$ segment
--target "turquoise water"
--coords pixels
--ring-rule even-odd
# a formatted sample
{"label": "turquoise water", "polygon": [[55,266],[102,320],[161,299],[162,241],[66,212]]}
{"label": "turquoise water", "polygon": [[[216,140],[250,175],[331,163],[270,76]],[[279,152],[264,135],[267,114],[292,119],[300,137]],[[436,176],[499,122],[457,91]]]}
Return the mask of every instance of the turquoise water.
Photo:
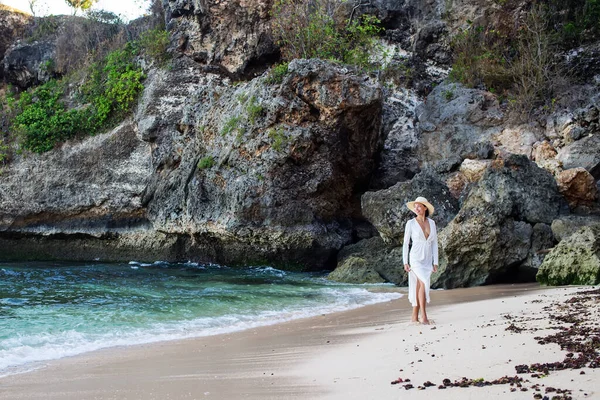
{"label": "turquoise water", "polygon": [[123,264],[0,263],[0,377],[38,367],[45,361],[114,346],[121,346],[226,333],[279,322],[355,308],[400,297],[398,292],[377,292],[370,290],[372,286],[335,284],[324,279],[323,274],[294,273],[281,271],[270,267],[229,268],[215,265],[153,263],[145,264],[132,262]]}

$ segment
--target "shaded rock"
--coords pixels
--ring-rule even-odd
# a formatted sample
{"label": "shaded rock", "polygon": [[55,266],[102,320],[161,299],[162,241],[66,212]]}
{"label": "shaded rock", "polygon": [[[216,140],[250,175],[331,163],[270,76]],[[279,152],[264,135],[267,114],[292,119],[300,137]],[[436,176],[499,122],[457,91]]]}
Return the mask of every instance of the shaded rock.
{"label": "shaded rock", "polygon": [[43,41],[30,44],[26,43],[16,45],[10,48],[6,53],[3,62],[3,75],[7,81],[23,89],[48,81],[52,76],[53,71],[51,67],[55,58],[55,44],[51,41]]}
{"label": "shaded rock", "polygon": [[567,238],[563,240],[545,257],[544,261],[540,267],[537,275],[537,279],[540,283],[548,285],[594,285],[600,283],[600,226],[588,226],[582,228]]}
{"label": "shaded rock", "polygon": [[203,65],[214,68],[214,72],[223,72],[239,77],[244,75],[253,77],[256,72],[261,73],[267,68],[269,62],[275,62],[279,57],[279,51],[272,38],[270,24],[271,1],[253,0],[242,2],[231,0],[224,1],[164,0],[167,27],[172,33],[172,44],[176,45],[176,50]]}
{"label": "shaded rock", "polygon": [[555,243],[554,236],[550,225],[542,223],[538,223],[533,226],[533,230],[531,240],[531,246],[528,253],[527,258],[520,266],[515,281],[529,282],[534,281],[538,270],[544,259],[549,249],[553,247]]}
{"label": "shaded rock", "polygon": [[362,214],[376,227],[385,242],[398,244],[402,243],[406,221],[415,215],[406,207],[406,203],[420,196],[426,197],[435,207],[435,213],[432,217],[436,222],[439,230],[446,226],[458,211],[458,205],[456,200],[451,194],[446,185],[434,174],[425,170],[417,175],[409,182],[398,183],[390,188],[374,192],[366,192],[361,199]]}
{"label": "shaded rock", "polygon": [[598,189],[594,178],[586,169],[579,167],[562,171],[556,178],[559,190],[563,196],[567,199],[571,208],[575,208],[580,205],[588,205],[598,199]]}
{"label": "shaded rock", "polygon": [[384,140],[382,148],[379,153],[379,160],[378,165],[370,184],[370,190],[385,189],[399,182],[410,180],[420,169],[416,150],[418,142],[417,131],[415,127],[415,109],[421,103],[414,91],[405,89],[396,91],[385,97],[382,119],[382,136]]}
{"label": "shaded rock", "polygon": [[449,171],[460,165],[465,158],[478,159],[486,159],[492,157],[494,150],[492,143],[493,135],[500,132],[500,126],[503,116],[495,96],[487,92],[474,89],[468,89],[456,83],[444,83],[436,87],[417,110],[419,117],[419,156],[424,166],[431,166],[441,172]]}
{"label": "shaded rock", "polygon": [[588,215],[564,215],[566,216],[561,216],[553,221],[551,225],[551,228],[556,242],[559,242],[567,238],[584,226],[600,225],[600,216]]}
{"label": "shaded rock", "polygon": [[329,279],[341,282],[352,283],[364,283],[391,282],[401,285],[407,285],[407,280],[403,269],[402,248],[386,245],[380,237],[374,237],[372,238],[363,240],[355,244],[344,247],[338,255],[338,264],[336,268],[328,277]]}
{"label": "shaded rock", "polygon": [[458,214],[439,235],[440,245],[443,250],[439,273],[433,276],[432,286],[448,288],[478,285],[508,280],[510,276],[517,276],[519,266],[525,263],[532,247],[533,224],[541,223],[550,224],[564,206],[564,201],[558,192],[556,183],[549,173],[538,167],[524,156],[511,155],[504,160],[497,160],[485,173],[481,179],[471,191]]}
{"label": "shaded rock", "polygon": [[[3,59],[6,51],[18,38],[22,38],[24,34],[33,20],[31,16],[21,12],[15,11],[0,4],[0,61]],[[3,68],[0,68],[0,79],[3,79]]]}
{"label": "shaded rock", "polygon": [[571,169],[581,167],[586,169],[596,180],[600,179],[600,135],[597,134],[588,136],[569,145],[559,150],[557,156],[558,160],[562,162],[564,169]]}

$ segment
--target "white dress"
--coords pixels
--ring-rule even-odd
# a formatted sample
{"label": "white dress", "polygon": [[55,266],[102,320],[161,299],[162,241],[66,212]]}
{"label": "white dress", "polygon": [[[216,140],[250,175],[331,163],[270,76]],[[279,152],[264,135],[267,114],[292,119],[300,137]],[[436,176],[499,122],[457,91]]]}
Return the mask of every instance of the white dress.
{"label": "white dress", "polygon": [[[427,304],[430,300],[430,277],[433,270],[433,264],[438,265],[438,250],[437,231],[435,222],[429,218],[427,218],[430,228],[430,233],[427,239],[415,218],[406,222],[403,247],[403,262],[410,265],[409,280],[409,294],[408,298],[413,307],[417,306],[416,290],[418,278],[424,284]],[[409,244],[412,240],[412,246],[409,254]]]}

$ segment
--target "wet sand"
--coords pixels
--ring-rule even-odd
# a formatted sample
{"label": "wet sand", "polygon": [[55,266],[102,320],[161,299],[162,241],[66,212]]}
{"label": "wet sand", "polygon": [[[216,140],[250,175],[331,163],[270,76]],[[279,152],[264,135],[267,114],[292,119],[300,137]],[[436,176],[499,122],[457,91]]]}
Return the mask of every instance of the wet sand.
{"label": "wet sand", "polygon": [[[103,350],[47,363],[39,370],[0,379],[0,399],[228,399],[373,399],[422,398],[459,399],[506,395],[513,399],[532,399],[534,391],[510,393],[510,385],[476,388],[459,388],[418,390],[417,386],[428,380],[438,385],[446,377],[452,380],[463,377],[493,379],[506,375],[515,375],[514,364],[563,360],[565,352],[556,345],[540,346],[533,338],[540,332],[529,331],[518,333],[506,331],[509,321],[502,315],[541,316],[543,306],[580,289],[576,288],[541,288],[533,284],[521,285],[503,285],[445,291],[433,291],[429,312],[435,327],[410,324],[410,305],[406,298],[345,312],[316,317],[224,335]],[[579,375],[580,371],[560,371],[549,374],[541,383],[573,389],[573,398],[600,398],[599,374],[586,367],[586,375]],[[416,388],[408,391],[401,385],[389,384],[399,377],[410,378]]]}

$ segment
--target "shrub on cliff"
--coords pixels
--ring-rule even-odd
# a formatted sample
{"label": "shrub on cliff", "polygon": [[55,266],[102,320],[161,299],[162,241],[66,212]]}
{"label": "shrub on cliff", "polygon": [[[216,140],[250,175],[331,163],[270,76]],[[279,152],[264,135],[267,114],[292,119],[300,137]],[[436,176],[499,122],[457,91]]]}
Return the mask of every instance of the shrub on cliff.
{"label": "shrub on cliff", "polygon": [[134,62],[140,51],[133,44],[129,43],[121,49],[111,52],[104,58],[88,68],[87,77],[79,92],[78,101],[73,108],[69,109],[63,100],[65,96],[68,78],[53,80],[21,94],[19,99],[12,107],[13,118],[12,123],[12,131],[18,135],[23,148],[38,153],[50,150],[59,142],[84,134],[94,134],[118,120],[130,111],[143,87],[142,81],[145,77],[141,67]]}
{"label": "shrub on cliff", "polygon": [[345,0],[318,0],[310,2],[294,0],[275,0],[272,11],[272,24],[274,34],[281,49],[283,58],[288,61],[297,58],[317,58],[338,61],[363,67],[370,67],[372,63],[370,59],[371,50],[376,47],[375,39],[381,30],[380,21],[374,16],[364,15],[360,18],[355,19],[352,14],[346,15]]}
{"label": "shrub on cliff", "polygon": [[469,87],[479,87],[497,93],[508,99],[512,109],[521,115],[526,115],[536,107],[546,105],[553,97],[559,71],[553,59],[557,45],[552,40],[552,34],[548,24],[550,12],[546,5],[534,3],[517,24],[498,27],[472,25],[455,35],[451,44],[455,55],[450,78],[460,82]]}

